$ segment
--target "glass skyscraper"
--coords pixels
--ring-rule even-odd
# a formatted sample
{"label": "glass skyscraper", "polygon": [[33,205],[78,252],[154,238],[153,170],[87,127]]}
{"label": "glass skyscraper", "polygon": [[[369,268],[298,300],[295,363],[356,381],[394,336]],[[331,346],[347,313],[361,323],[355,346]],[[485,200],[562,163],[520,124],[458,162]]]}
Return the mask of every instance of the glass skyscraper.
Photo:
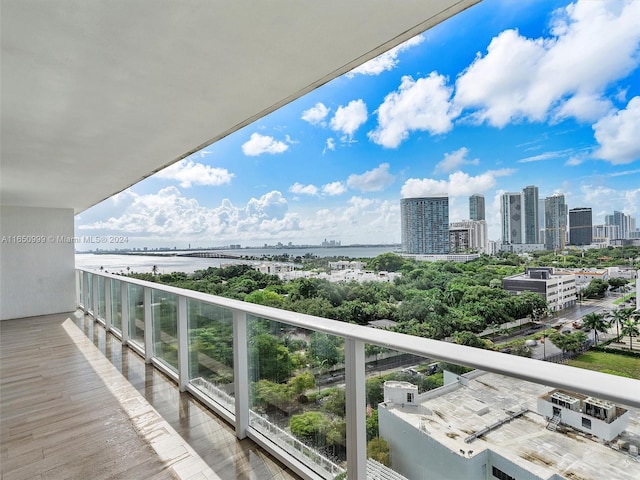
{"label": "glass skyscraper", "polygon": [[560,194],[556,194],[545,199],[545,250],[560,250],[564,249],[566,237],[567,225],[567,208],[564,195]]}
{"label": "glass skyscraper", "polygon": [[529,244],[535,244],[539,243],[539,233],[538,198],[538,187],[533,185],[525,187],[523,190],[524,210],[524,243]]}
{"label": "glass skyscraper", "polygon": [[401,200],[401,236],[403,253],[414,254],[449,254],[449,208],[448,195],[430,197],[406,198]]}
{"label": "glass skyscraper", "polygon": [[469,208],[470,220],[478,221],[482,220],[486,220],[485,213],[485,197],[479,194],[475,194],[469,197]]}
{"label": "glass skyscraper", "polygon": [[519,192],[510,192],[503,194],[501,205],[502,229],[502,244],[519,244],[523,243],[522,210],[522,194]]}
{"label": "glass skyscraper", "polygon": [[592,215],[592,209],[590,208],[581,207],[569,210],[569,224],[570,228],[569,239],[571,245],[588,245],[592,243],[593,234]]}

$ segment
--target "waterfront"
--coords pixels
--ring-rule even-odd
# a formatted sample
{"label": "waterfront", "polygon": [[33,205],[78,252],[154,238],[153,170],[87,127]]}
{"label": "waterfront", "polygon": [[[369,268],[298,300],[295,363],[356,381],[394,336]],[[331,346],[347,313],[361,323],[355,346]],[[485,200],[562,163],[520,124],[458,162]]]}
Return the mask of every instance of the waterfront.
{"label": "waterfront", "polygon": [[[97,269],[103,269],[112,273],[126,273],[130,272],[145,273],[150,273],[153,266],[157,266],[159,273],[181,272],[192,273],[197,270],[237,263],[248,263],[248,260],[217,258],[204,258],[179,256],[187,251],[160,251],[146,253],[138,252],[134,254],[106,254],[80,253],[76,254],[76,266],[80,268]],[[214,250],[215,253],[241,257],[256,257],[255,263],[260,263],[260,258],[284,255],[288,255],[293,258],[309,254],[320,257],[331,257],[338,256],[352,258],[372,258],[381,254],[395,251],[398,247],[394,245],[387,246],[351,246],[324,248],[320,247],[246,249]]]}

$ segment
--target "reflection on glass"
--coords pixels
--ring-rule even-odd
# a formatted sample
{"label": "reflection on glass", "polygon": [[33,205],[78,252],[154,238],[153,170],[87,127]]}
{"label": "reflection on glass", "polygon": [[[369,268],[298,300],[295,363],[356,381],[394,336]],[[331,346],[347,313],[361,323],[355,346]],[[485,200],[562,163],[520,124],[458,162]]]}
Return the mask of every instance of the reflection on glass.
{"label": "reflection on glass", "polygon": [[251,408],[250,425],[278,443],[283,448],[326,478],[334,478],[344,471],[346,460],[346,438],[344,372],[344,342],[342,338],[311,331],[256,317],[248,316],[249,377],[251,382],[250,404]]}
{"label": "reflection on glass", "polygon": [[189,299],[187,309],[188,313],[189,363],[189,377],[192,384],[230,411],[234,411],[233,336],[233,314],[230,310]]}
{"label": "reflection on glass", "polygon": [[177,371],[178,363],[177,313],[177,295],[153,289],[152,292],[152,314],[153,336],[153,355]]}
{"label": "reflection on glass", "polygon": [[144,288],[141,286],[132,284],[128,284],[129,306],[129,330],[130,340],[136,343],[139,347],[144,348]]}
{"label": "reflection on glass", "polygon": [[121,282],[114,279],[110,279],[111,285],[111,319],[113,328],[120,332],[122,331],[122,313],[121,290]]}

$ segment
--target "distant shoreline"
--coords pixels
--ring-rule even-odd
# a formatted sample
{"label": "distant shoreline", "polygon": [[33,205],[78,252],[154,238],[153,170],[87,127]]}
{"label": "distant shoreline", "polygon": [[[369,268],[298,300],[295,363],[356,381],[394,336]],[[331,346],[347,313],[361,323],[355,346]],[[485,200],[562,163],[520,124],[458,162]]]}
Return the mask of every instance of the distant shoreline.
{"label": "distant shoreline", "polygon": [[342,249],[365,248],[387,248],[391,251],[399,250],[402,244],[351,244],[349,245],[294,245],[251,247],[234,248],[224,247],[219,247],[171,249],[165,247],[161,247],[156,249],[140,250],[108,250],[86,251],[76,251],[75,253],[79,255],[85,254],[104,255],[108,254],[125,255],[144,255],[167,256],[176,256],[183,252],[201,252],[214,251],[233,252],[242,255],[241,252],[249,250],[258,250],[262,251],[269,250],[293,250],[316,249]]}

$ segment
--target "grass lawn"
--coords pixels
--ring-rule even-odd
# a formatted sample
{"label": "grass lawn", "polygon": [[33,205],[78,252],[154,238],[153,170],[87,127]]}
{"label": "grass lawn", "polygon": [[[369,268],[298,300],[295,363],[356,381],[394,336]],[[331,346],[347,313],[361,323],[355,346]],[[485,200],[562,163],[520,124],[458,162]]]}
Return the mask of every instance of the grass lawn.
{"label": "grass lawn", "polygon": [[575,367],[598,371],[605,373],[632,378],[640,379],[640,358],[637,358],[600,352],[587,352],[568,362],[568,364]]}

